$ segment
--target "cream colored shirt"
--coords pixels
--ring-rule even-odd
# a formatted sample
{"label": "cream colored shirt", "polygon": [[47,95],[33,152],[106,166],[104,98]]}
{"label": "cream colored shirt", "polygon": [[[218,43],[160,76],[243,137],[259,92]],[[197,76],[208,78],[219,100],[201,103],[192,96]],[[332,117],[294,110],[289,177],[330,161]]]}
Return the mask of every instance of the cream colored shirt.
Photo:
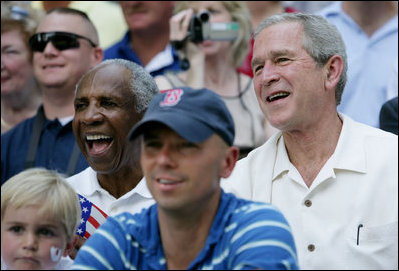
{"label": "cream colored shirt", "polygon": [[96,205],[109,216],[113,216],[124,212],[137,213],[155,203],[155,201],[149,191],[144,177],[136,187],[124,195],[117,199],[99,185],[96,172],[90,167],[81,172],[66,179],[68,182],[75,190],[75,191],[85,197]]}
{"label": "cream colored shirt", "polygon": [[231,178],[221,180],[224,190],[248,199],[272,203],[280,209],[287,219],[292,229],[296,244],[300,269],[398,269],[398,136],[357,122],[344,115],[340,114],[343,121],[343,126],[335,152],[322,168],[312,185],[308,188],[297,170],[289,160],[284,144],[284,139],[280,132],[271,137],[265,144],[250,153],[248,157],[238,161]]}

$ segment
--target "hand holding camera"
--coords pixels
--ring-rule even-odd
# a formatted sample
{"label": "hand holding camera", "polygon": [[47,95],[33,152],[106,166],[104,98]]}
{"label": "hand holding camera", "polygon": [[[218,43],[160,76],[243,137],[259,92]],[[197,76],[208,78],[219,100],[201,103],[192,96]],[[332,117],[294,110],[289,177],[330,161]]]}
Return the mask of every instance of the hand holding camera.
{"label": "hand holding camera", "polygon": [[[238,37],[239,29],[238,23],[234,22],[223,23],[219,22],[210,23],[210,14],[208,11],[204,11],[194,14],[193,9],[185,10],[177,14],[172,18],[170,23],[171,27],[171,45],[177,50],[185,50],[187,46],[187,41],[190,41],[196,44],[200,43],[206,40],[221,41],[233,41]],[[183,58],[181,61],[181,66],[183,70],[187,70],[190,65],[187,58]]]}

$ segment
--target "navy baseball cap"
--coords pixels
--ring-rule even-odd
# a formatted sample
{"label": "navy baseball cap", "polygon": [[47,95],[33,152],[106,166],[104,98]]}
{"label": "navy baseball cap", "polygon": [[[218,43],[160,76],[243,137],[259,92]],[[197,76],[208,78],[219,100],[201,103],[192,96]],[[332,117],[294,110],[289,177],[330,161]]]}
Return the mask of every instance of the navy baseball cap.
{"label": "navy baseball cap", "polygon": [[131,141],[139,135],[147,128],[149,123],[160,123],[166,125],[188,141],[195,143],[201,142],[209,138],[212,134],[217,133],[229,146],[233,145],[235,133],[234,123],[231,115],[227,107],[218,94],[206,88],[198,89],[194,89],[188,87],[166,90],[162,91],[153,98],[142,120],[135,125],[129,133],[128,137]]}

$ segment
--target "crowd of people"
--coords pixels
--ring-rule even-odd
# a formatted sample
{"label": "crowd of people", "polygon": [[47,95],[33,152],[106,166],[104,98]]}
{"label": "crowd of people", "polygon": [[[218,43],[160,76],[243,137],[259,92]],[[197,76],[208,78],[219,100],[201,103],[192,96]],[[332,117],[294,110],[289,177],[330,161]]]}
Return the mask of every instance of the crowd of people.
{"label": "crowd of people", "polygon": [[[294,269],[398,269],[398,4],[394,1],[332,1],[316,11],[301,10],[290,1],[104,1],[99,5],[83,1],[2,1],[1,29],[1,269]],[[91,232],[85,236],[82,225]]]}

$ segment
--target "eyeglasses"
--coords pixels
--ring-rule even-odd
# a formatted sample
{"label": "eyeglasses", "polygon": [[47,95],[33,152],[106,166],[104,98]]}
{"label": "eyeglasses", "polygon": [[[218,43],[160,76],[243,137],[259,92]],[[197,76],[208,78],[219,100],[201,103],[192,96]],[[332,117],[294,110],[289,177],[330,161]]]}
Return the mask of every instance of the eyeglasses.
{"label": "eyeglasses", "polygon": [[29,40],[29,44],[32,51],[37,52],[43,52],[48,42],[50,41],[56,49],[61,51],[73,48],[79,48],[80,46],[78,39],[84,39],[88,41],[92,47],[98,46],[88,38],[76,34],[65,32],[44,32],[42,33],[38,33],[33,35]]}

